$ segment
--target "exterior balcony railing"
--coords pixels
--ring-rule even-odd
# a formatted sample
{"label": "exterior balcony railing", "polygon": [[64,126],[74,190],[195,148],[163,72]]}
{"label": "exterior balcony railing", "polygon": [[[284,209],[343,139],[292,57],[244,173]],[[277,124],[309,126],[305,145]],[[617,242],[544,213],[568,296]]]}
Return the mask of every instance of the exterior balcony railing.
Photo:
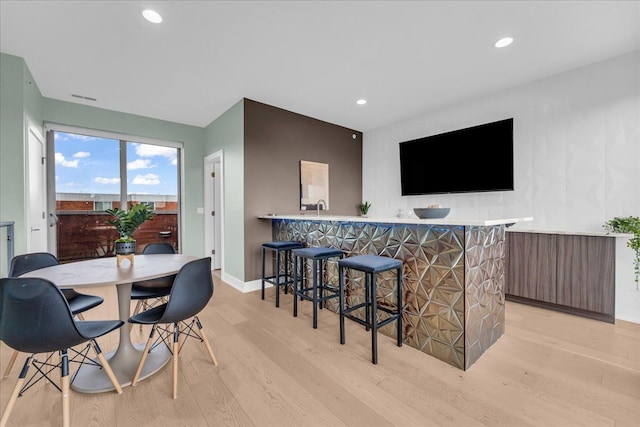
{"label": "exterior balcony railing", "polygon": [[[67,262],[88,259],[115,256],[114,249],[115,241],[119,236],[114,227],[106,222],[113,217],[103,212],[73,210],[75,211],[58,211],[57,240],[57,251],[58,259],[62,262]],[[136,243],[136,253],[141,253],[145,246],[150,243],[163,242],[171,243],[178,252],[178,221],[176,212],[168,211],[156,211],[154,218],[142,224],[135,233]]]}

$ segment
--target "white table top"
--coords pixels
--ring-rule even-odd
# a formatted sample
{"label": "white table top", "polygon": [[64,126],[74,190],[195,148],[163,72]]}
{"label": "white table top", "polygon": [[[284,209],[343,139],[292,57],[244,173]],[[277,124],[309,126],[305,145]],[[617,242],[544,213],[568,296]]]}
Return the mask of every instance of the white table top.
{"label": "white table top", "polygon": [[337,221],[375,223],[408,224],[423,224],[444,225],[467,226],[489,226],[505,224],[510,224],[522,222],[532,221],[533,217],[507,218],[484,219],[472,218],[450,218],[448,217],[436,219],[400,218],[384,218],[355,216],[339,215],[339,216],[308,214],[309,215],[284,215],[276,214],[274,215],[265,215],[257,217],[260,219],[285,219],[296,220],[319,221]]}
{"label": "white table top", "polygon": [[178,254],[156,254],[152,255],[134,255],[134,265],[130,264],[128,260],[123,260],[120,267],[117,267],[116,257],[100,258],[63,264],[36,270],[22,275],[21,277],[39,277],[49,280],[61,288],[65,288],[89,286],[102,286],[123,284],[158,278],[177,273],[184,264],[198,258],[193,256]]}

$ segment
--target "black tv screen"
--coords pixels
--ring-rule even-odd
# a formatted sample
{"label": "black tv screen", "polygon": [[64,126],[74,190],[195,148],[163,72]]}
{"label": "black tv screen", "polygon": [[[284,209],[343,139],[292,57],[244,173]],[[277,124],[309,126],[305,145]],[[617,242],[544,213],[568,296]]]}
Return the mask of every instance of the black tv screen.
{"label": "black tv screen", "polygon": [[514,190],[513,167],[513,118],[503,120],[400,143],[401,192],[403,196],[433,194],[499,191]]}

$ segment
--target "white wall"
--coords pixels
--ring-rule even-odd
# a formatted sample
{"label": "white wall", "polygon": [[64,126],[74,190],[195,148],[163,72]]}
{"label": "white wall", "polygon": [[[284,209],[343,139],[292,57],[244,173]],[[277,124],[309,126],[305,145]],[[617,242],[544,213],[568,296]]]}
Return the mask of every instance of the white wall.
{"label": "white wall", "polygon": [[[394,216],[399,209],[407,210],[436,203],[452,208],[450,216],[458,218],[534,216],[534,222],[516,225],[520,229],[575,231],[602,231],[602,223],[615,216],[640,215],[640,50],[631,53],[523,85],[506,91],[427,113],[421,117],[364,133],[363,160],[363,199],[372,202],[370,216]],[[505,192],[402,197],[400,191],[399,142],[502,119],[514,117],[514,151],[515,191]],[[633,252],[621,245],[619,253],[616,303],[616,317],[640,322],[640,292],[633,281],[632,266]],[[451,158],[452,172],[455,172],[455,159]]]}

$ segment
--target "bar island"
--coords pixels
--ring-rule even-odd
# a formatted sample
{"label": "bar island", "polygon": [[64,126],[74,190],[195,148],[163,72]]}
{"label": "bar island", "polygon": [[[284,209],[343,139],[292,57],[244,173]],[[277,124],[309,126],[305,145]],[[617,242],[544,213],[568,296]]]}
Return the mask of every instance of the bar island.
{"label": "bar island", "polygon": [[[300,241],[307,246],[326,246],[343,250],[346,256],[368,254],[392,257],[403,261],[403,343],[466,371],[504,333],[505,305],[505,228],[511,224],[532,220],[532,218],[516,218],[481,220],[454,219],[380,218],[316,215],[266,215],[258,218],[271,220],[273,241]],[[394,274],[384,274],[379,280],[378,298],[391,308],[396,307]],[[356,277],[345,291],[348,304],[356,304],[363,299],[362,289]],[[326,280],[338,284],[337,264],[329,263]],[[380,328],[381,333],[396,338],[395,326]],[[337,312],[337,303],[327,302],[327,308]]]}

